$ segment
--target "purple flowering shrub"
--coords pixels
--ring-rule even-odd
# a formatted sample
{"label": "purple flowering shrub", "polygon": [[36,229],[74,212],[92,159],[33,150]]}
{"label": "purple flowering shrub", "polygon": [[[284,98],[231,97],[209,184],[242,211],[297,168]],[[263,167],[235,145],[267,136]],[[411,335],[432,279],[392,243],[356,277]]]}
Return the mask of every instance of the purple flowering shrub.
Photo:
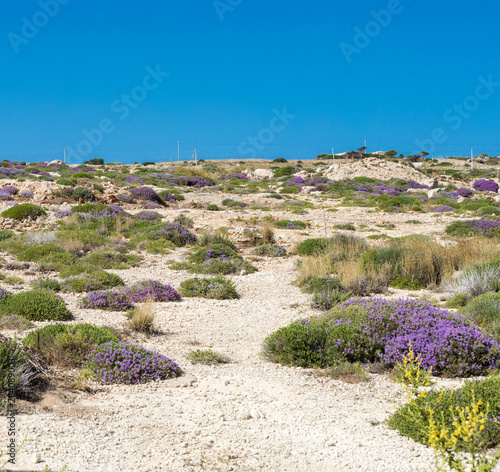
{"label": "purple flowering shrub", "polygon": [[132,196],[138,199],[154,202],[161,205],[165,205],[165,203],[161,197],[150,187],[142,186],[144,187],[131,188],[130,192]]}
{"label": "purple flowering shrub", "polygon": [[25,190],[19,193],[19,197],[23,200],[28,200],[33,199],[34,195],[33,192]]}
{"label": "purple flowering shrub", "polygon": [[449,224],[445,229],[445,233],[455,236],[467,236],[476,234],[480,234],[485,235],[493,233],[498,233],[500,230],[500,222],[495,220],[479,219],[480,220],[456,221]]}
{"label": "purple flowering shrub", "polygon": [[123,203],[127,203],[130,204],[135,203],[135,201],[131,196],[124,194],[117,194],[116,196],[119,201]]}
{"label": "purple flowering shrub", "polygon": [[274,223],[274,227],[281,229],[305,229],[307,226],[307,224],[301,221],[297,220],[292,221],[288,220],[279,220]]}
{"label": "purple flowering shrub", "polygon": [[458,188],[456,192],[458,195],[459,196],[465,198],[469,198],[473,196],[474,194],[474,190],[466,188]]}
{"label": "purple flowering shrub", "polygon": [[252,254],[261,256],[276,257],[283,257],[287,256],[287,251],[285,247],[277,244],[266,244],[261,246],[257,247],[252,250]]}
{"label": "purple flowering shrub", "polygon": [[157,220],[162,218],[161,215],[156,212],[144,211],[136,215],[137,218],[143,221],[148,221]]}
{"label": "purple flowering shrub", "polygon": [[0,329],[3,330],[20,330],[20,331],[28,329],[35,327],[33,323],[25,318],[16,314],[11,314],[13,315],[0,316]]}
{"label": "purple flowering shrub", "polygon": [[135,303],[145,302],[149,300],[157,302],[177,301],[182,298],[175,289],[169,285],[165,285],[153,280],[146,280],[135,283],[132,286],[102,291],[93,291],[87,294],[82,301],[82,308],[103,309],[114,311],[125,311],[133,307]]}
{"label": "purple flowering shrub", "polygon": [[101,345],[94,349],[89,355],[86,362],[85,367],[94,372],[96,379],[106,384],[141,384],[157,380],[163,380],[169,378],[174,378],[182,374],[180,367],[171,359],[157,352],[150,351],[139,345],[132,345],[121,342],[114,342],[112,341]]}
{"label": "purple flowering shrub", "polygon": [[0,192],[4,192],[8,193],[12,195],[16,195],[18,193],[18,189],[16,187],[8,185],[9,186],[3,187],[4,188],[0,189]]}
{"label": "purple flowering shrub", "polygon": [[499,185],[495,182],[490,180],[482,179],[473,183],[473,188],[478,191],[488,191],[498,193],[499,187]]}
{"label": "purple flowering shrub", "polygon": [[216,244],[206,248],[201,248],[194,253],[189,256],[188,260],[195,263],[202,263],[211,259],[222,260],[227,260],[233,258],[242,258],[233,249],[223,244]]}
{"label": "purple flowering shrub", "polygon": [[328,315],[301,320],[277,331],[264,341],[264,353],[270,361],[305,367],[326,367],[341,361],[369,363],[390,369],[403,360],[411,343],[416,356],[420,356],[423,369],[432,369],[434,375],[451,376],[466,376],[481,375],[500,365],[500,346],[493,337],[472,324],[461,316],[435,307],[430,303],[413,300],[399,299],[395,300],[354,298],[334,307]]}
{"label": "purple flowering shrub", "polygon": [[14,199],[12,195],[10,193],[6,192],[4,192],[0,190],[0,200],[3,201],[11,201]]}
{"label": "purple flowering shrub", "polygon": [[192,244],[197,241],[197,237],[186,228],[180,224],[176,223],[168,223],[163,225],[155,227],[155,229],[151,230],[149,234],[149,239],[157,240],[160,239],[169,240],[173,242],[176,246],[184,246],[188,244]]}

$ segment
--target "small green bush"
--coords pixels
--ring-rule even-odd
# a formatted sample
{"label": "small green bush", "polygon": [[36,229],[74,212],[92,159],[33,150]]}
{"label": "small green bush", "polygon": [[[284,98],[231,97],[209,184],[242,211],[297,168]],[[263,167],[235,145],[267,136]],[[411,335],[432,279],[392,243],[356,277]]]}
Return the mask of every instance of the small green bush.
{"label": "small green bush", "polygon": [[57,292],[61,290],[61,283],[56,279],[52,279],[46,278],[42,279],[41,278],[34,280],[31,284],[33,288],[38,289],[48,290],[50,291]]}
{"label": "small green bush", "polygon": [[307,224],[301,221],[296,220],[290,221],[292,220],[279,220],[274,223],[274,227],[281,229],[303,229],[307,228]]}
{"label": "small green bush", "polygon": [[79,367],[88,355],[92,349],[98,345],[111,341],[120,341],[113,332],[106,328],[98,327],[87,323],[83,324],[70,325],[57,323],[53,325],[46,326],[30,333],[23,340],[24,345],[35,349],[40,352],[44,359],[49,364],[55,364],[68,366]]}
{"label": "small green bush", "polygon": [[275,178],[286,177],[292,175],[294,168],[293,166],[283,166],[285,167],[281,167],[275,170],[273,176]]}
{"label": "small green bush", "polygon": [[[454,414],[450,411],[451,407],[455,413],[457,407],[462,408],[469,407],[480,400],[482,401],[479,411],[485,413],[486,406],[489,405],[489,415],[482,433],[485,448],[491,448],[500,444],[500,425],[491,420],[500,417],[500,377],[496,376],[482,381],[466,381],[465,385],[460,389],[441,392],[432,391],[423,396],[417,397],[414,402],[408,403],[398,409],[388,420],[388,427],[396,430],[402,435],[427,446],[429,439],[429,429],[430,409],[436,410],[439,414],[443,414],[445,423],[451,424]],[[459,450],[467,450],[467,444],[458,444]]]}
{"label": "small green bush", "polygon": [[223,205],[230,208],[243,208],[247,206],[247,204],[243,202],[239,201],[237,201],[227,198],[229,199],[224,199],[222,202]]}
{"label": "small green bush", "polygon": [[0,232],[0,241],[3,241],[7,239],[12,238],[12,235],[13,237],[15,233],[14,232],[9,230],[1,229]]}
{"label": "small green bush", "polygon": [[75,182],[72,180],[66,178],[62,178],[56,181],[56,183],[60,185],[67,186],[75,187]]}
{"label": "small green bush", "polygon": [[215,244],[205,248],[199,249],[188,257],[188,261],[200,264],[207,260],[211,258],[219,258],[223,257],[230,258],[242,258],[234,250],[229,247],[222,244]]}
{"label": "small green bush", "polygon": [[16,205],[4,211],[0,215],[4,218],[11,218],[17,220],[34,219],[40,216],[44,216],[47,214],[44,209],[36,205],[29,203],[25,203]]}
{"label": "small green bush", "polygon": [[267,244],[254,248],[251,253],[254,255],[262,256],[275,257],[287,257],[287,252],[286,248],[280,245],[276,244]]}
{"label": "small green bush", "polygon": [[353,296],[352,292],[346,292],[337,288],[333,287],[325,287],[315,292],[314,293],[313,299],[311,304],[312,308],[323,310],[329,310],[333,307],[339,304],[344,302]]}
{"label": "small green bush", "polygon": [[227,235],[219,233],[207,233],[200,236],[197,243],[200,246],[205,247],[214,245],[218,244],[223,245],[230,248],[236,252],[236,246]]}
{"label": "small green bush", "polygon": [[45,290],[35,289],[35,290],[17,293],[7,298],[4,302],[0,304],[0,314],[6,315],[17,314],[24,317],[29,320],[34,321],[65,321],[71,319],[72,315],[62,300],[52,293]]}
{"label": "small green bush", "polygon": [[207,350],[194,350],[189,352],[187,356],[188,360],[193,364],[214,365],[222,364],[226,364],[231,362],[230,358],[209,349]]}
{"label": "small green bush", "polygon": [[447,308],[460,308],[466,306],[469,300],[469,296],[467,294],[461,293],[457,293],[449,299],[446,303]]}
{"label": "small green bush", "polygon": [[123,279],[117,275],[106,271],[97,269],[89,273],[83,273],[66,279],[62,285],[63,291],[75,292],[80,293],[98,290],[102,290],[124,285]]}
{"label": "small green bush", "polygon": [[297,254],[301,256],[310,256],[322,253],[326,250],[329,241],[325,238],[311,238],[305,240],[301,242],[297,248]]}
{"label": "small green bush", "polygon": [[207,206],[207,210],[210,211],[221,211],[221,209],[215,204],[210,204]]}
{"label": "small green bush", "polygon": [[72,197],[76,199],[80,199],[84,201],[95,201],[95,196],[91,190],[89,188],[85,187],[75,187]]}
{"label": "small green bush", "polygon": [[197,297],[211,299],[236,299],[240,297],[233,281],[222,276],[218,276],[213,278],[191,278],[181,283],[179,292],[182,296],[189,297]]}
{"label": "small green bush", "polygon": [[97,251],[88,254],[88,255],[81,259],[81,263],[92,265],[105,269],[127,269],[131,267],[136,267],[140,262],[142,258],[137,255],[130,255],[122,254],[110,251]]}
{"label": "small green bush", "polygon": [[425,287],[420,281],[405,277],[398,276],[389,283],[390,287],[398,289],[409,290],[421,290],[425,288]]}
{"label": "small green bush", "polygon": [[194,226],[194,221],[190,218],[182,214],[180,214],[172,221],[175,223],[177,223],[187,228],[193,228]]}
{"label": "small green bush", "polygon": [[476,325],[489,332],[500,342],[500,293],[496,292],[488,292],[473,299],[464,307],[460,311],[460,313],[472,321]]}
{"label": "small green bush", "polygon": [[40,260],[46,256],[55,253],[64,253],[64,250],[61,248],[52,244],[43,244],[39,245],[29,246],[18,254],[17,259],[21,261],[26,261],[35,262]]}

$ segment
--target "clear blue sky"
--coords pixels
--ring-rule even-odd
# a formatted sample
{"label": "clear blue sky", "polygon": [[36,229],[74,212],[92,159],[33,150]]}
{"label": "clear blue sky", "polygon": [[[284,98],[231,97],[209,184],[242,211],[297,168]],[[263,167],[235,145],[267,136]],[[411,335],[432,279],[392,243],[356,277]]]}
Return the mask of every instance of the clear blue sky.
{"label": "clear blue sky", "polygon": [[[264,0],[204,0],[120,2],[47,0],[44,14],[43,1],[6,2],[0,20],[0,54],[3,72],[0,78],[0,159],[47,160],[62,157],[63,148],[73,149],[69,162],[98,157],[120,162],[177,159],[177,140],[181,141],[182,158],[188,159],[196,146],[199,158],[312,158],[321,152],[341,152],[362,146],[367,138],[368,151],[395,149],[405,154],[431,149],[431,155],[455,155],[476,153],[500,154],[498,111],[500,103],[500,75],[498,22],[500,5],[493,0],[435,2],[430,0],[381,0],[349,2]],[[389,10],[380,16],[371,13]]]}

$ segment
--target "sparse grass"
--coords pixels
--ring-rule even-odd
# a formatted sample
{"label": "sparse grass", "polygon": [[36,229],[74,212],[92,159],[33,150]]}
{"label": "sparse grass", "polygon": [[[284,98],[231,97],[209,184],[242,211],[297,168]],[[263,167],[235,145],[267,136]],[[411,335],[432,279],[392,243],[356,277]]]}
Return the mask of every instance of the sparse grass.
{"label": "sparse grass", "polygon": [[198,297],[210,299],[236,299],[240,297],[239,293],[237,291],[236,286],[232,280],[222,276],[219,276],[211,278],[195,278],[189,279],[181,283],[179,292],[182,296],[189,297]]}
{"label": "sparse grass", "polygon": [[138,305],[128,312],[127,316],[129,319],[127,325],[130,329],[138,332],[148,334],[152,334],[158,331],[155,325],[155,318],[154,305],[153,301],[149,300],[144,303]]}
{"label": "sparse grass", "polygon": [[370,378],[367,372],[366,367],[359,363],[339,362],[338,364],[328,369],[328,373],[333,379],[340,380],[347,383],[353,384],[362,383],[370,381]]}

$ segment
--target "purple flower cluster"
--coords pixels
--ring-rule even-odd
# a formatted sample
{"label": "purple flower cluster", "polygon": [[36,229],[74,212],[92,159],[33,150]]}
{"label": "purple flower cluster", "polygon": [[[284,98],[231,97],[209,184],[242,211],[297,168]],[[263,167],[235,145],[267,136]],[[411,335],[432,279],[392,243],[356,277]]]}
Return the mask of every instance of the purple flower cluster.
{"label": "purple flower cluster", "polygon": [[458,196],[465,198],[468,198],[473,196],[474,194],[474,190],[466,188],[458,188],[456,192]]}
{"label": "purple flower cluster", "polygon": [[220,177],[216,180],[229,180],[235,178],[241,180],[248,180],[248,178],[246,175],[242,174],[231,174],[233,175],[223,176]]}
{"label": "purple flower cluster", "polygon": [[490,180],[482,179],[473,183],[473,188],[478,191],[488,191],[498,193],[499,187],[499,185],[495,182]]}
{"label": "purple flower cluster", "polygon": [[144,186],[142,187],[132,188],[130,191],[133,196],[140,199],[154,202],[160,204],[164,203],[160,196],[152,189],[149,187]]}
{"label": "purple flower cluster", "polygon": [[412,180],[408,180],[410,181],[407,181],[410,186],[410,188],[415,189],[427,189],[430,187]]}
{"label": "purple flower cluster", "polygon": [[134,183],[143,184],[144,182],[144,180],[139,178],[139,177],[134,176],[130,175],[127,175],[125,180],[126,180],[127,183]]}
{"label": "purple flower cluster", "polygon": [[466,222],[467,224],[472,230],[477,231],[483,234],[492,232],[493,231],[500,227],[500,222],[492,220],[481,219],[479,220],[470,220]]}
{"label": "purple flower cluster", "polygon": [[72,214],[73,214],[71,210],[67,209],[69,210],[60,210],[54,213],[54,217],[57,219],[62,219]]}
{"label": "purple flower cluster", "polygon": [[6,192],[12,195],[16,195],[18,193],[18,189],[16,187],[12,186],[8,185],[10,186],[3,187],[0,191],[1,192]]}
{"label": "purple flower cluster", "polygon": [[156,230],[150,231],[150,236],[156,239],[166,239],[171,241],[178,245],[182,245],[191,244],[197,241],[197,237],[186,228],[178,223],[169,223],[164,226]]}
{"label": "purple flower cluster", "polygon": [[175,289],[169,285],[165,285],[153,280],[146,280],[135,283],[132,286],[102,291],[93,291],[86,294],[82,301],[82,306],[86,308],[99,309],[106,309],[114,311],[125,311],[134,306],[134,304],[151,300],[158,302],[177,301],[182,298]]}
{"label": "purple flower cluster", "polygon": [[12,295],[12,293],[2,288],[0,288],[0,301],[5,301],[8,297]]}
{"label": "purple flower cluster", "polygon": [[434,212],[439,212],[437,213],[445,212],[449,212],[454,211],[454,208],[444,205],[435,209]]}
{"label": "purple flower cluster", "polygon": [[90,353],[88,357],[85,365],[95,373],[96,379],[106,384],[141,384],[156,380],[162,380],[179,376],[182,372],[178,364],[169,358],[159,353],[147,350],[143,347],[139,345],[132,345],[121,342],[110,341],[99,346]]}
{"label": "purple flower cluster", "polygon": [[3,317],[0,317],[0,328],[5,330],[10,329],[10,330],[27,329],[34,327],[32,323],[24,317],[15,314]]}
{"label": "purple flower cluster", "polygon": [[398,196],[405,192],[407,190],[405,189],[396,189],[390,188],[383,186],[376,186],[374,189],[374,195],[387,194],[393,196]]}
{"label": "purple flower cluster", "polygon": [[473,325],[463,317],[438,308],[429,303],[415,300],[401,299],[394,300],[354,298],[338,305],[328,319],[335,327],[343,326],[351,331],[352,335],[332,340],[347,358],[383,364],[391,367],[402,361],[411,343],[416,356],[420,356],[424,370],[432,368],[434,374],[438,375],[442,374],[462,376],[480,375],[500,364],[500,344],[490,335]]}
{"label": "purple flower cluster", "polygon": [[117,196],[118,200],[124,203],[128,203],[130,204],[135,202],[133,198],[131,196],[124,194],[118,194]]}
{"label": "purple flower cluster", "polygon": [[0,200],[3,201],[11,201],[13,200],[13,196],[9,193],[7,192],[3,192],[1,189],[0,191]]}

